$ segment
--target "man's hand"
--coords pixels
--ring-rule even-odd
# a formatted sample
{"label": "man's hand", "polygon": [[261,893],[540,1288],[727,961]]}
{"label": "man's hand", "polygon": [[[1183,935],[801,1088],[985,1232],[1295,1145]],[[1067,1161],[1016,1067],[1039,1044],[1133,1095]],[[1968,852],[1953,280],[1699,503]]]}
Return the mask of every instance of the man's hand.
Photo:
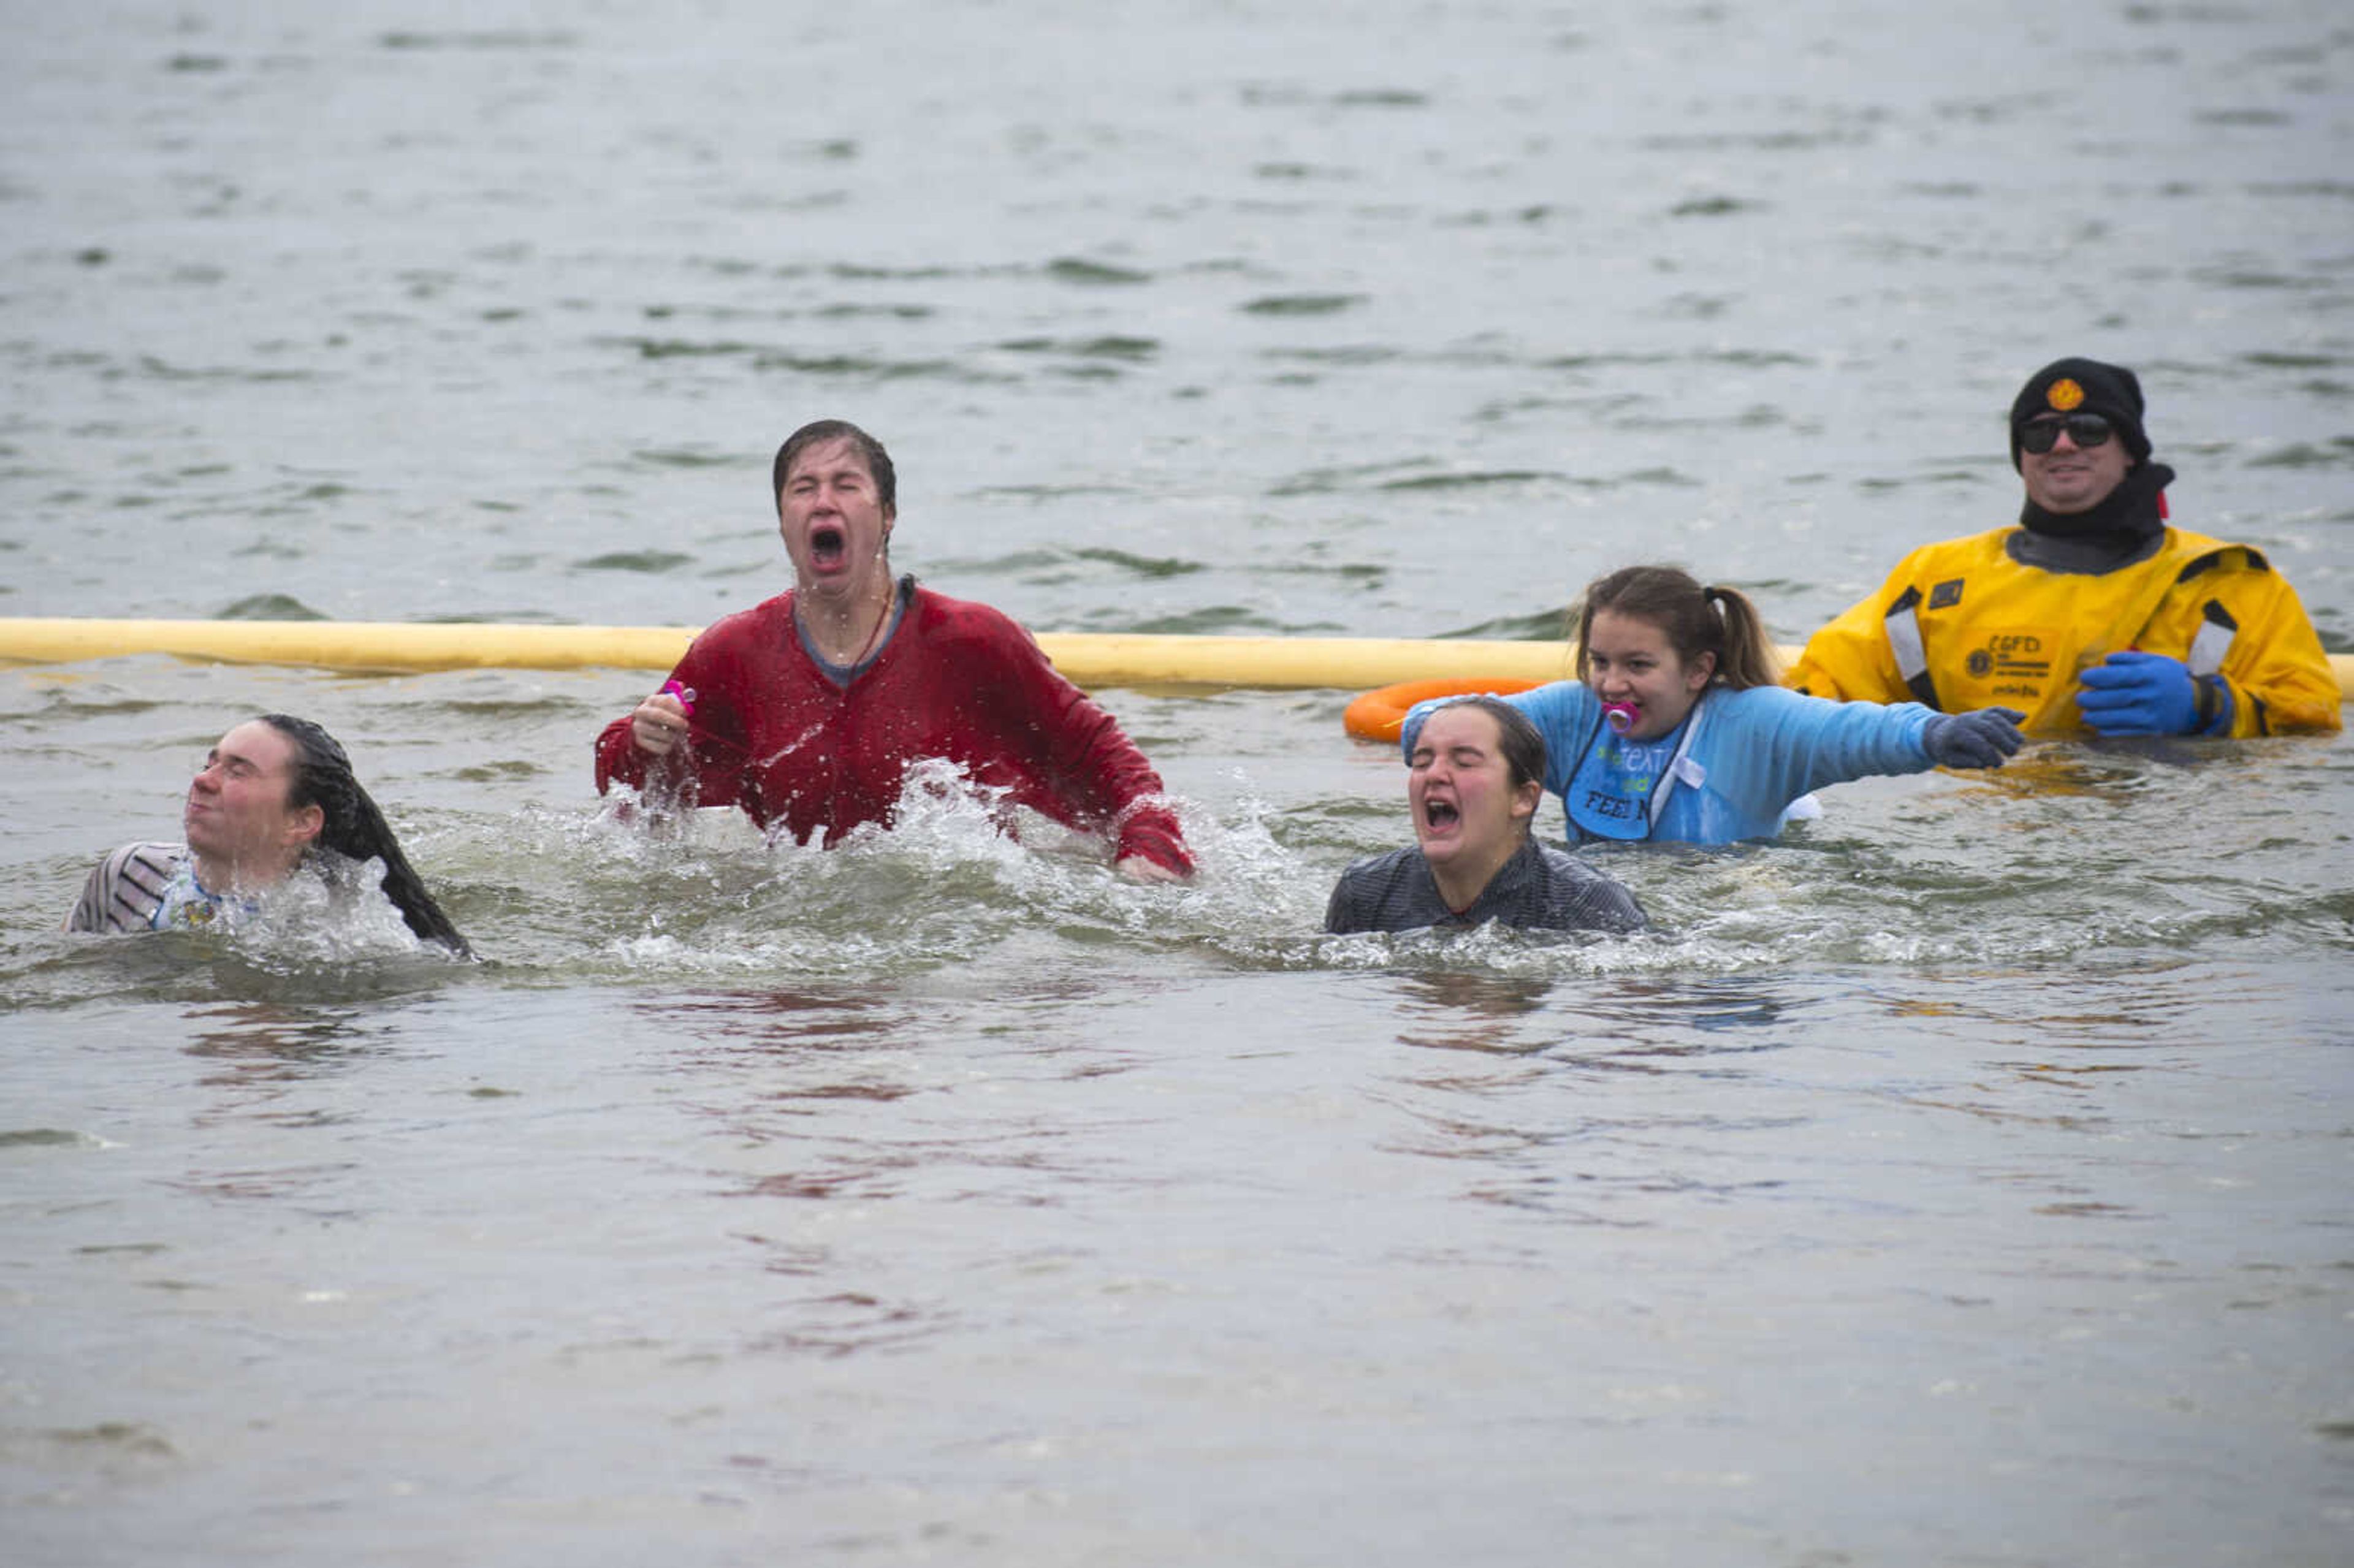
{"label": "man's hand", "polygon": [[2085,726],[2103,736],[2185,735],[2199,728],[2199,691],[2184,662],[2172,657],[2134,651],[2112,652],[2104,663],[2083,671],[2076,700]]}
{"label": "man's hand", "polygon": [[1176,883],[1187,880],[1182,874],[1140,853],[1131,853],[1117,861],[1114,867],[1120,874],[1133,881],[1151,883]]}
{"label": "man's hand", "polygon": [[656,758],[668,755],[688,735],[690,727],[687,716],[691,708],[672,687],[643,700],[632,713],[632,740],[638,749]]}

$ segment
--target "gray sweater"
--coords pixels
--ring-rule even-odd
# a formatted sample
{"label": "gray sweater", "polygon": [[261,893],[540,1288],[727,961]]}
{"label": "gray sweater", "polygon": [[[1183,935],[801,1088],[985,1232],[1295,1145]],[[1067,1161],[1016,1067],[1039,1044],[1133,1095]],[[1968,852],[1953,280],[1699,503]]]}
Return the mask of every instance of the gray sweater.
{"label": "gray sweater", "polygon": [[1443,899],[1418,845],[1358,860],[1344,871],[1333,891],[1326,915],[1325,929],[1334,934],[1473,927],[1492,919],[1518,927],[1625,932],[1641,928],[1647,921],[1639,904],[1623,886],[1568,853],[1531,840],[1501,866],[1469,910],[1457,915]]}

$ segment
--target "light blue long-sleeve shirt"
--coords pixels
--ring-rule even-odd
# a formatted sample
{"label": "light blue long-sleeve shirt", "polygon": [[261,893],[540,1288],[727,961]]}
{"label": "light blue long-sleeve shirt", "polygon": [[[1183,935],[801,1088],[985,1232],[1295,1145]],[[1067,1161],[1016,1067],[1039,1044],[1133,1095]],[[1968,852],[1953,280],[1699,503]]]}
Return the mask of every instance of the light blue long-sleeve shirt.
{"label": "light blue long-sleeve shirt", "polygon": [[[1934,766],[1921,736],[1935,713],[1920,704],[1842,703],[1808,696],[1776,685],[1737,690],[1710,687],[1687,721],[1700,726],[1649,833],[1650,840],[1713,844],[1776,835],[1789,806],[1815,789],[1865,776],[1918,773]],[[1547,742],[1546,790],[1564,800],[1582,758],[1604,726],[1599,701],[1583,683],[1562,681],[1501,698],[1531,717]],[[1402,749],[1409,758],[1422,722],[1445,698],[1417,704],[1409,711],[1401,732]],[[1572,843],[1586,838],[1572,818],[1567,828]]]}

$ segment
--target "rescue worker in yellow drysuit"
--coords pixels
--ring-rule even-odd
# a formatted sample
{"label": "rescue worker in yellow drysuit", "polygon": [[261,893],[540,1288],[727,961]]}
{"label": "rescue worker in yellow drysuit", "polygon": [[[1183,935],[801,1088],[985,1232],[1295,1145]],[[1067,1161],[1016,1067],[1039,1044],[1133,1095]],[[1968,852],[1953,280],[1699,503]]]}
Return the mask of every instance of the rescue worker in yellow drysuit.
{"label": "rescue worker in yellow drysuit", "polygon": [[2138,380],[2128,368],[2066,357],[2034,374],[2011,409],[2010,450],[2027,493],[2019,525],[1926,546],[1905,557],[1879,590],[1815,634],[1785,683],[1819,697],[1889,702],[1916,700],[1949,714],[2000,705],[2025,711],[2029,735],[2193,735],[2238,737],[2340,728],[2340,694],[2332,669],[2296,592],[2259,551],[2168,526],[2163,492],[2175,471],[2151,460]]}

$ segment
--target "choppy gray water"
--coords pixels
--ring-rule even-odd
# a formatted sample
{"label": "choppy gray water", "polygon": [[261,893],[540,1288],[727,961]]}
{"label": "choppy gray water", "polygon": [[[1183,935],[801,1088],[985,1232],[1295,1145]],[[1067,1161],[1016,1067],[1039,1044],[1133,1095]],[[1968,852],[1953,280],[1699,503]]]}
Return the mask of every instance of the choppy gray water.
{"label": "choppy gray water", "polygon": [[[588,742],[647,677],[504,672],[381,680],[134,661],[9,672],[0,797],[0,1523],[10,1563],[2334,1563],[2354,1538],[2354,978],[2347,745],[2041,747],[2001,776],[1861,782],[1780,845],[1613,857],[1660,927],[1626,942],[1322,938],[1315,927],[1338,867],[1407,834],[1394,758],[1341,736],[1341,694],[1101,693],[1162,768],[1204,858],[1198,886],[1131,887],[1051,833],[1016,847],[950,800],[843,852],[770,851],[726,818],[652,840],[599,816]],[[1919,539],[1993,524],[2016,508],[1999,415],[2025,373],[2062,351],[2138,366],[2181,521],[2271,551],[2338,650],[2354,636],[2354,26],[2327,0],[2135,5],[148,5],[11,6],[0,96],[0,613],[698,623],[779,587],[766,456],[803,418],[850,416],[888,440],[902,468],[901,565],[1047,630],[1543,637],[1596,571],[1663,556],[1750,588],[1796,641]],[[437,962],[384,920],[218,939],[69,940],[52,927],[101,849],[173,832],[190,762],[233,719],[272,707],[335,729],[487,964]]]}

